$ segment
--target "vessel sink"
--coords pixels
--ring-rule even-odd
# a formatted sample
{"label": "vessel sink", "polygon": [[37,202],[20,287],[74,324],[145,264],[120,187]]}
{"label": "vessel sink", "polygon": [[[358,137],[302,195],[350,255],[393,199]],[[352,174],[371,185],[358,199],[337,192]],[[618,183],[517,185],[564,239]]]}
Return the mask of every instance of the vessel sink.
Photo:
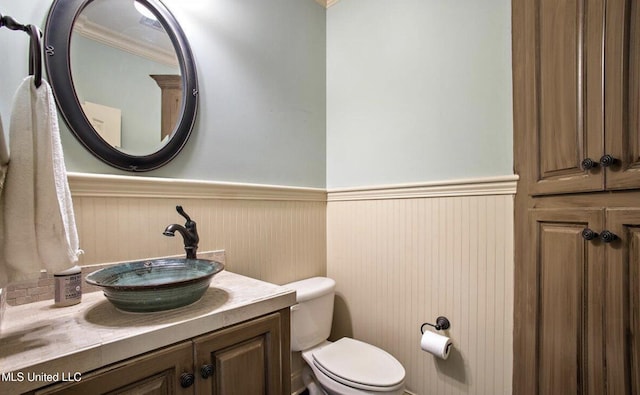
{"label": "vessel sink", "polygon": [[137,261],[125,263],[91,272],[84,280],[90,284],[102,287],[105,297],[119,310],[130,312],[151,312],[167,310],[184,306],[195,302],[200,299],[208,288],[213,276],[224,269],[224,265],[216,261],[201,259],[168,258]]}

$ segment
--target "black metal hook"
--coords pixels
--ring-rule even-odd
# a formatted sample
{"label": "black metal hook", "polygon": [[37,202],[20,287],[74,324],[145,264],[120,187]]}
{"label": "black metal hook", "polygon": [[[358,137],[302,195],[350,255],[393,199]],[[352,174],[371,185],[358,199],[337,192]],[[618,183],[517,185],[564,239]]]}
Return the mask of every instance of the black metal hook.
{"label": "black metal hook", "polygon": [[19,23],[16,20],[9,16],[0,14],[0,27],[6,27],[11,30],[20,30],[29,33],[27,26]]}
{"label": "black metal hook", "polygon": [[423,323],[420,329],[422,334],[424,334],[424,328],[426,325],[434,327],[437,330],[445,330],[450,328],[450,324],[449,320],[445,317],[444,316],[440,316],[436,318],[436,323],[435,325],[430,323]]}
{"label": "black metal hook", "polygon": [[30,33],[30,43],[29,66],[29,75],[34,75],[34,82],[36,87],[40,87],[42,80],[42,49],[41,36],[42,34],[37,26],[30,24],[32,25],[28,25]]}
{"label": "black metal hook", "polygon": [[34,82],[36,87],[40,86],[42,82],[42,58],[41,60],[42,46],[41,41],[42,33],[37,26],[31,24],[27,25],[20,24],[16,20],[9,16],[0,14],[0,27],[6,27],[11,30],[18,30],[26,32],[30,37],[29,64],[29,75],[34,75]]}

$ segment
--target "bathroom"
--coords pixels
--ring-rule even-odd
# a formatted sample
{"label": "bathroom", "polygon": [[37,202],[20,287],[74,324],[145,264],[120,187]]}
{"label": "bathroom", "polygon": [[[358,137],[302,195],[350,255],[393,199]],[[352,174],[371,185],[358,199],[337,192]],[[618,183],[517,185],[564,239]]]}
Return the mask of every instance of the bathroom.
{"label": "bathroom", "polygon": [[[199,95],[198,114],[190,139],[176,158],[157,170],[135,174],[110,167],[91,155],[60,122],[62,142],[83,256],[81,266],[183,253],[181,242],[161,235],[167,224],[181,221],[174,208],[179,203],[198,224],[201,251],[225,250],[225,270],[277,284],[325,274],[337,281],[333,337],[350,336],[378,346],[395,356],[406,369],[406,391],[415,394],[507,394],[512,392],[514,312],[514,200],[517,177],[514,173],[511,1],[342,0],[325,2],[310,0],[163,0],[183,28],[196,62]],[[27,73],[28,36],[0,29],[0,47],[5,55],[0,72],[0,115],[7,134],[13,93]],[[446,362],[420,350],[420,326],[440,315],[449,317],[454,349]],[[0,12],[23,22],[43,26],[52,0],[0,1]],[[292,381],[299,382],[300,361],[293,360]]]}

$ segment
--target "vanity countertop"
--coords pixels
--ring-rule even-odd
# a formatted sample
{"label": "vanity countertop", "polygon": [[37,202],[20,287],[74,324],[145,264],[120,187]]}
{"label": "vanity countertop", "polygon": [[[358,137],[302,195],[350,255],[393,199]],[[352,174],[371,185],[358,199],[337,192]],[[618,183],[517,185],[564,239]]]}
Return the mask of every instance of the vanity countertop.
{"label": "vanity countertop", "polygon": [[[126,313],[118,310],[109,303],[101,292],[84,293],[81,304],[67,307],[54,307],[51,300],[7,308],[0,329],[0,394],[17,394],[50,384],[56,380],[46,375],[71,376],[92,370],[144,353],[279,310],[295,304],[295,291],[283,287],[229,272],[225,270],[213,277],[210,287],[201,299],[193,304],[176,309],[153,313]],[[34,380],[35,375],[44,376],[44,380]]]}

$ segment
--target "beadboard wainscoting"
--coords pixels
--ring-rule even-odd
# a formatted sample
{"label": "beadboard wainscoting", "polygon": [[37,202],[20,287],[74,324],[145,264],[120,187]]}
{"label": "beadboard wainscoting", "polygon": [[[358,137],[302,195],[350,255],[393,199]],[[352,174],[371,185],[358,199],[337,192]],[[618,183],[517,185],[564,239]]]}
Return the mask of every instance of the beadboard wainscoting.
{"label": "beadboard wainscoting", "polygon": [[86,265],[184,253],[182,238],[178,234],[174,239],[161,234],[170,223],[185,223],[174,207],[180,204],[196,223],[200,237],[199,251],[226,250],[226,269],[236,273],[279,284],[325,273],[326,251],[326,193],[323,189],[298,188],[143,177],[97,175],[70,173],[69,178],[81,246],[84,252],[80,259],[80,265]]}
{"label": "beadboard wainscoting", "polygon": [[[516,176],[471,181],[451,182],[369,189],[329,191],[327,213],[327,274],[337,281],[336,306],[332,338],[351,336],[383,348],[399,359],[407,371],[406,390],[418,394],[510,394],[512,385],[513,280],[514,270],[513,245],[513,198],[516,188]],[[451,328],[443,333],[452,338],[454,348],[448,360],[440,360],[420,349],[421,323],[434,321],[442,314],[451,320]]]}

